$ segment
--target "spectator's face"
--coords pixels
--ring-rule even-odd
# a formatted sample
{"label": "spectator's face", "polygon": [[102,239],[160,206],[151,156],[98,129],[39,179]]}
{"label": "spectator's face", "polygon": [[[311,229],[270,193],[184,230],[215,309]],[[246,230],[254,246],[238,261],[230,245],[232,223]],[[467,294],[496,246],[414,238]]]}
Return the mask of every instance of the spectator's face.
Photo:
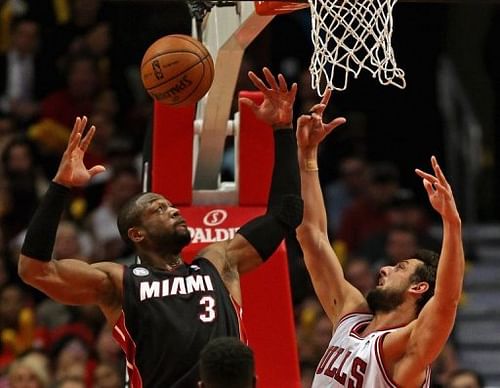
{"label": "spectator's face", "polygon": [[11,172],[16,172],[20,173],[27,172],[31,169],[32,165],[32,159],[30,154],[30,150],[25,145],[17,144],[10,149],[8,160],[8,164],[7,169]]}
{"label": "spectator's face", "polygon": [[95,94],[98,84],[98,79],[96,70],[91,60],[81,59],[72,64],[68,79],[68,87],[72,96],[79,98],[90,98]]}
{"label": "spectator's face", "polygon": [[115,179],[111,186],[110,193],[110,201],[113,205],[115,207],[119,209],[132,197],[140,192],[140,183],[137,177],[131,174],[127,173],[123,173]]}
{"label": "spectator's face", "polygon": [[16,27],[12,35],[12,45],[15,50],[23,54],[30,54],[34,53],[37,47],[38,43],[38,27],[37,23],[30,21],[23,21]]}
{"label": "spectator's face", "polygon": [[476,378],[472,375],[468,373],[464,374],[462,374],[452,378],[452,380],[447,387],[448,388],[480,388],[480,385],[477,383]]}
{"label": "spectator's face", "polygon": [[96,367],[94,374],[94,388],[119,388],[123,386],[120,378],[118,374],[118,371],[111,366],[106,364],[101,364]]}
{"label": "spectator's face", "polygon": [[367,176],[365,164],[361,160],[354,158],[350,158],[343,161],[340,170],[341,175],[342,179],[345,183],[350,192],[357,193],[365,189],[367,181]]}
{"label": "spectator's face", "polygon": [[18,317],[20,312],[24,305],[23,296],[22,291],[16,286],[7,286],[0,295],[0,317],[6,327],[17,327]]}
{"label": "spectator's face", "polygon": [[38,380],[36,376],[27,366],[20,365],[15,368],[15,370],[10,373],[9,378],[9,388],[41,388],[42,386]]}
{"label": "spectator's face", "polygon": [[387,236],[386,247],[385,247],[387,256],[392,260],[392,263],[396,263],[400,260],[408,258],[414,255],[417,249],[417,240],[416,236],[412,233],[408,231],[398,230],[394,230]]}
{"label": "spectator's face", "polygon": [[373,272],[372,272],[368,263],[360,260],[356,260],[349,264],[345,272],[345,278],[365,296],[369,291],[375,287],[375,277]]}
{"label": "spectator's face", "polygon": [[54,248],[54,257],[57,259],[72,257],[77,257],[81,255],[81,249],[80,242],[78,236],[78,232],[75,226],[68,224],[63,224],[58,227]]}

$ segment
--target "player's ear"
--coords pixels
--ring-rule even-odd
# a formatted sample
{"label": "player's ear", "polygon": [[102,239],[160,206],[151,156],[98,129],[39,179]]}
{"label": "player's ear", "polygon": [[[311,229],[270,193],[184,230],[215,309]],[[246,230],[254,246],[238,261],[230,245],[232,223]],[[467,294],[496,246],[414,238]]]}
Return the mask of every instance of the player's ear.
{"label": "player's ear", "polygon": [[421,295],[425,293],[429,288],[429,283],[425,282],[417,282],[419,283],[415,283],[410,286],[410,292],[412,293]]}
{"label": "player's ear", "polygon": [[128,236],[130,240],[134,243],[138,243],[142,241],[144,239],[144,235],[141,229],[137,227],[133,227],[128,229]]}

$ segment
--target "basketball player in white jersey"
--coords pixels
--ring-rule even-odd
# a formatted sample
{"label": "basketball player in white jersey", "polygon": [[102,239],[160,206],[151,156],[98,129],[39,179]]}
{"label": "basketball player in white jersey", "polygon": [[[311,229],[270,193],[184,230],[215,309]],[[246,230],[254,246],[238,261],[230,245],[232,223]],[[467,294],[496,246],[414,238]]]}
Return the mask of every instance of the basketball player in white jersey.
{"label": "basketball player in white jersey", "polygon": [[447,341],[453,326],[461,293],[464,270],[464,257],[461,233],[461,222],[450,187],[435,157],[430,158],[434,174],[429,174],[417,169],[416,174],[421,177],[431,205],[441,215],[443,226],[443,238],[440,256],[429,251],[423,251],[392,266],[380,268],[378,284],[365,298],[357,289],[345,280],[342,268],[328,240],[326,215],[318,177],[317,153],[320,142],[336,127],[344,123],[345,118],[338,118],[328,123],[323,123],[322,115],[331,93],[327,91],[320,104],[315,105],[308,115],[301,116],[298,120],[297,135],[302,192],[305,207],[303,221],[297,230],[305,261],[317,295],[333,326],[333,336],[316,370],[313,388],[339,387],[359,388],[364,387],[375,388],[394,387],[413,388],[430,386],[430,365],[436,358]]}

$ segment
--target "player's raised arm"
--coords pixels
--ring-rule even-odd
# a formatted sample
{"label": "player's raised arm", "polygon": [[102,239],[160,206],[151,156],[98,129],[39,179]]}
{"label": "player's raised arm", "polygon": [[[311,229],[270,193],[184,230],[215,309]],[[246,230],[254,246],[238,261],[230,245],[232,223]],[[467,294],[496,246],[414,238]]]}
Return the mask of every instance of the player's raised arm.
{"label": "player's raised arm", "polygon": [[251,270],[269,258],[278,247],[287,234],[294,233],[302,218],[302,202],[300,198],[300,182],[297,161],[297,151],[295,135],[292,127],[293,109],[297,88],[295,83],[289,88],[282,74],[275,77],[268,68],[263,68],[265,81],[250,71],[249,76],[253,83],[264,95],[264,101],[259,105],[248,99],[242,97],[241,102],[249,106],[257,117],[273,128],[274,146],[274,165],[271,185],[266,214],[252,220],[241,227],[235,237],[228,242],[210,246],[201,253],[219,265],[223,264],[241,273]]}
{"label": "player's raised arm", "polygon": [[120,265],[112,263],[105,263],[90,265],[82,261],[69,258],[61,260],[52,260],[52,251],[59,222],[71,187],[82,186],[88,183],[92,176],[104,171],[104,167],[99,165],[88,169],[84,166],[83,158],[95,132],[95,126],[90,127],[85,136],[83,135],[87,122],[86,117],[78,117],[70,136],[67,147],[63,155],[57,172],[29,225],[18,263],[18,272],[23,281],[43,291],[50,297],[60,302],[70,304],[96,304],[108,306],[115,300],[119,300],[118,296],[120,284],[119,279],[113,279],[121,273]]}
{"label": "player's raised arm", "polygon": [[[443,226],[443,237],[441,253],[438,262],[434,295],[423,308],[412,328],[407,350],[400,366],[400,374],[411,374],[415,371],[422,370],[436,359],[447,341],[454,325],[457,310],[462,290],[465,264],[461,230],[461,220],[454,199],[452,190],[443,173],[434,155],[431,159],[434,176],[417,169],[416,173],[421,177],[432,207],[441,215]],[[399,381],[406,381],[402,377]]]}
{"label": "player's raised arm", "polygon": [[342,315],[355,310],[359,312],[368,310],[363,295],[345,280],[342,268],[335,253],[330,245],[327,232],[327,223],[326,212],[318,175],[318,165],[317,158],[319,143],[335,128],[345,122],[345,118],[337,118],[327,124],[323,123],[322,115],[332,91],[328,89],[320,103],[311,108],[310,114],[299,117],[297,127],[298,155],[300,170],[302,196],[304,203],[304,215],[302,223],[297,230],[298,238],[304,254],[304,259],[318,297],[325,311],[334,325]]}

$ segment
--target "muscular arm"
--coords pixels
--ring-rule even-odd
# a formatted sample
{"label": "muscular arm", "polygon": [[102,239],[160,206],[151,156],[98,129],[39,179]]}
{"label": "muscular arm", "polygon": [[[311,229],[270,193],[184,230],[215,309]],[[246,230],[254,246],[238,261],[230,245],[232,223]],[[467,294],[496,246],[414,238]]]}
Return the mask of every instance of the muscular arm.
{"label": "muscular arm", "polygon": [[424,369],[435,360],[445,345],[448,339],[453,327],[462,290],[465,263],[461,232],[461,221],[453,197],[451,189],[434,157],[432,162],[436,177],[417,170],[418,174],[422,177],[432,205],[441,215],[443,223],[443,238],[441,254],[438,263],[434,296],[429,300],[414,323],[409,326],[410,330],[406,349],[395,370],[395,380],[404,386],[408,383],[420,380]]}
{"label": "muscular arm", "polygon": [[344,314],[354,311],[368,311],[365,299],[359,291],[345,280],[343,270],[338,259],[329,242],[327,231],[327,225],[326,212],[319,182],[318,173],[309,169],[317,163],[317,148],[307,150],[302,148],[299,152],[299,159],[302,193],[302,197],[304,201],[304,214],[303,221],[297,230],[297,235],[304,254],[304,260],[309,273],[316,293],[325,311],[335,327],[338,321]]}
{"label": "muscular arm", "polygon": [[94,264],[90,265],[82,260],[72,259],[53,260],[46,262],[34,259],[21,254],[19,258],[18,271],[22,280],[44,292],[51,298],[61,303],[75,305],[83,305],[87,304],[106,305],[121,300],[121,290],[118,286],[122,277],[118,275],[124,270],[121,265],[109,262]]}
{"label": "muscular arm", "polygon": [[220,269],[234,278],[238,278],[234,273],[244,273],[255,268],[273,254],[287,234],[293,233],[302,216],[302,203],[300,199],[300,194],[295,135],[292,128],[293,106],[297,88],[294,83],[289,90],[285,80],[281,73],[276,79],[268,69],[264,68],[263,72],[268,85],[253,73],[248,74],[254,85],[264,94],[264,100],[259,106],[247,98],[240,101],[249,106],[257,117],[273,128],[274,150],[274,162],[271,186],[266,213],[248,222],[242,226],[234,238],[228,242],[214,244],[208,247],[203,251],[203,255],[212,261]]}
{"label": "muscular arm", "polygon": [[103,263],[91,265],[79,260],[67,259],[57,261],[51,260],[54,241],[59,221],[64,209],[64,204],[69,194],[69,188],[76,186],[82,186],[88,183],[92,176],[105,170],[103,166],[95,166],[90,169],[86,168],[83,162],[83,158],[95,131],[95,127],[91,127],[84,137],[83,134],[88,120],[84,117],[83,119],[77,118],[67,146],[54,179],[41,202],[29,225],[18,262],[18,272],[23,281],[39,289],[52,298],[60,302],[70,304],[96,304],[100,306],[110,323],[116,321],[121,303],[122,277],[123,268],[119,265],[112,263]]}

